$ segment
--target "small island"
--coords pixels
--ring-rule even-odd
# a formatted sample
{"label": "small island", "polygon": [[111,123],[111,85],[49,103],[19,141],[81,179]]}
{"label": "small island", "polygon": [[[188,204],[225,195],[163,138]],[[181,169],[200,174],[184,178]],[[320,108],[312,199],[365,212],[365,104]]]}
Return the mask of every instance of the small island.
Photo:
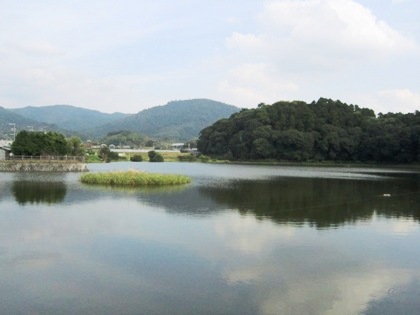
{"label": "small island", "polygon": [[98,172],[99,173],[84,173],[80,178],[81,183],[96,185],[119,186],[131,187],[152,186],[175,185],[181,185],[191,183],[191,178],[183,175],[150,173],[134,170],[130,170],[128,171]]}

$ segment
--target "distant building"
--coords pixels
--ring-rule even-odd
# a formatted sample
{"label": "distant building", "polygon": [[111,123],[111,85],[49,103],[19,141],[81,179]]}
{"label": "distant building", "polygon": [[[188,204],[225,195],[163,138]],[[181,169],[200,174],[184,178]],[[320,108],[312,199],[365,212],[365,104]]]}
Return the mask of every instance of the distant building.
{"label": "distant building", "polygon": [[0,160],[5,160],[9,158],[11,153],[11,148],[9,147],[0,146]]}
{"label": "distant building", "polygon": [[14,142],[10,140],[8,140],[0,139],[0,147],[11,147],[11,144]]}
{"label": "distant building", "polygon": [[172,143],[171,146],[172,149],[175,150],[181,150],[184,145],[184,143]]}

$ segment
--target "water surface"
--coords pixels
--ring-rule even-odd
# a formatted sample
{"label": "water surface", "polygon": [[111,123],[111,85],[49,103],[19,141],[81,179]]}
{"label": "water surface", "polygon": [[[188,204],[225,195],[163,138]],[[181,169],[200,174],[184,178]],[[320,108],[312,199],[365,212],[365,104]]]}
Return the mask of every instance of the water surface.
{"label": "water surface", "polygon": [[420,174],[412,170],[381,168],[333,168],[224,165],[184,163],[113,163],[89,165],[91,171],[139,169],[154,172],[185,174],[193,178],[193,183],[182,187],[125,189],[82,185],[78,181],[80,174],[26,174],[0,173],[0,313],[21,314],[301,314],[418,314],[420,310],[420,228]]}

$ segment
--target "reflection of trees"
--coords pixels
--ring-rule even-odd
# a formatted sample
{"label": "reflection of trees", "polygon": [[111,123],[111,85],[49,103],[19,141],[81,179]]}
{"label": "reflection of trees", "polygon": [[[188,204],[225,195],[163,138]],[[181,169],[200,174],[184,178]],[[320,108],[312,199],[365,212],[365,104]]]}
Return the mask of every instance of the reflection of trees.
{"label": "reflection of trees", "polygon": [[[278,223],[292,223],[299,224],[308,223],[319,228],[337,226],[342,224],[370,218],[375,210],[380,215],[396,217],[408,217],[420,221],[420,211],[418,207],[420,203],[419,190],[420,176],[414,176],[410,178],[390,179],[378,181],[310,178],[285,178],[275,181],[244,181],[238,182],[229,188],[215,187],[203,187],[199,190],[217,201],[239,211],[241,214],[252,213],[258,218],[268,218]],[[383,197],[384,193],[391,194],[391,197]]]}
{"label": "reflection of trees", "polygon": [[177,214],[196,215],[200,216],[212,214],[219,211],[218,202],[214,200],[207,195],[202,193],[197,187],[185,186],[184,189],[162,191],[158,190],[143,190],[139,195],[139,199],[152,205],[164,208],[169,213]]}
{"label": "reflection of trees", "polygon": [[66,185],[62,182],[51,182],[29,181],[14,181],[12,187],[12,192],[16,200],[19,204],[23,205],[27,203],[43,203],[52,204],[61,202],[64,200],[66,193]]}

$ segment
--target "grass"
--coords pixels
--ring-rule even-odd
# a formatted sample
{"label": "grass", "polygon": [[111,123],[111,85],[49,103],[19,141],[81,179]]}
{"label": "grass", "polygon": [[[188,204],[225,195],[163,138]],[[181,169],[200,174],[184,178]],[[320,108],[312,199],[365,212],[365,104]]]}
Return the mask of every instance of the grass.
{"label": "grass", "polygon": [[[189,155],[189,153],[171,152],[164,152],[156,151],[159,153],[163,156],[164,160],[164,162],[176,162],[180,161],[178,159],[179,156],[184,156]],[[148,152],[142,152],[140,153],[136,153],[136,155],[141,155],[143,159],[144,162],[149,162]],[[128,155],[128,160],[130,160],[130,158]]]}
{"label": "grass", "polygon": [[139,171],[129,170],[131,171],[120,171],[96,173],[89,173],[83,174],[80,178],[80,182],[87,184],[98,185],[134,187],[145,186],[179,185],[191,183],[191,178],[183,175],[161,174],[151,173],[147,173]]}

